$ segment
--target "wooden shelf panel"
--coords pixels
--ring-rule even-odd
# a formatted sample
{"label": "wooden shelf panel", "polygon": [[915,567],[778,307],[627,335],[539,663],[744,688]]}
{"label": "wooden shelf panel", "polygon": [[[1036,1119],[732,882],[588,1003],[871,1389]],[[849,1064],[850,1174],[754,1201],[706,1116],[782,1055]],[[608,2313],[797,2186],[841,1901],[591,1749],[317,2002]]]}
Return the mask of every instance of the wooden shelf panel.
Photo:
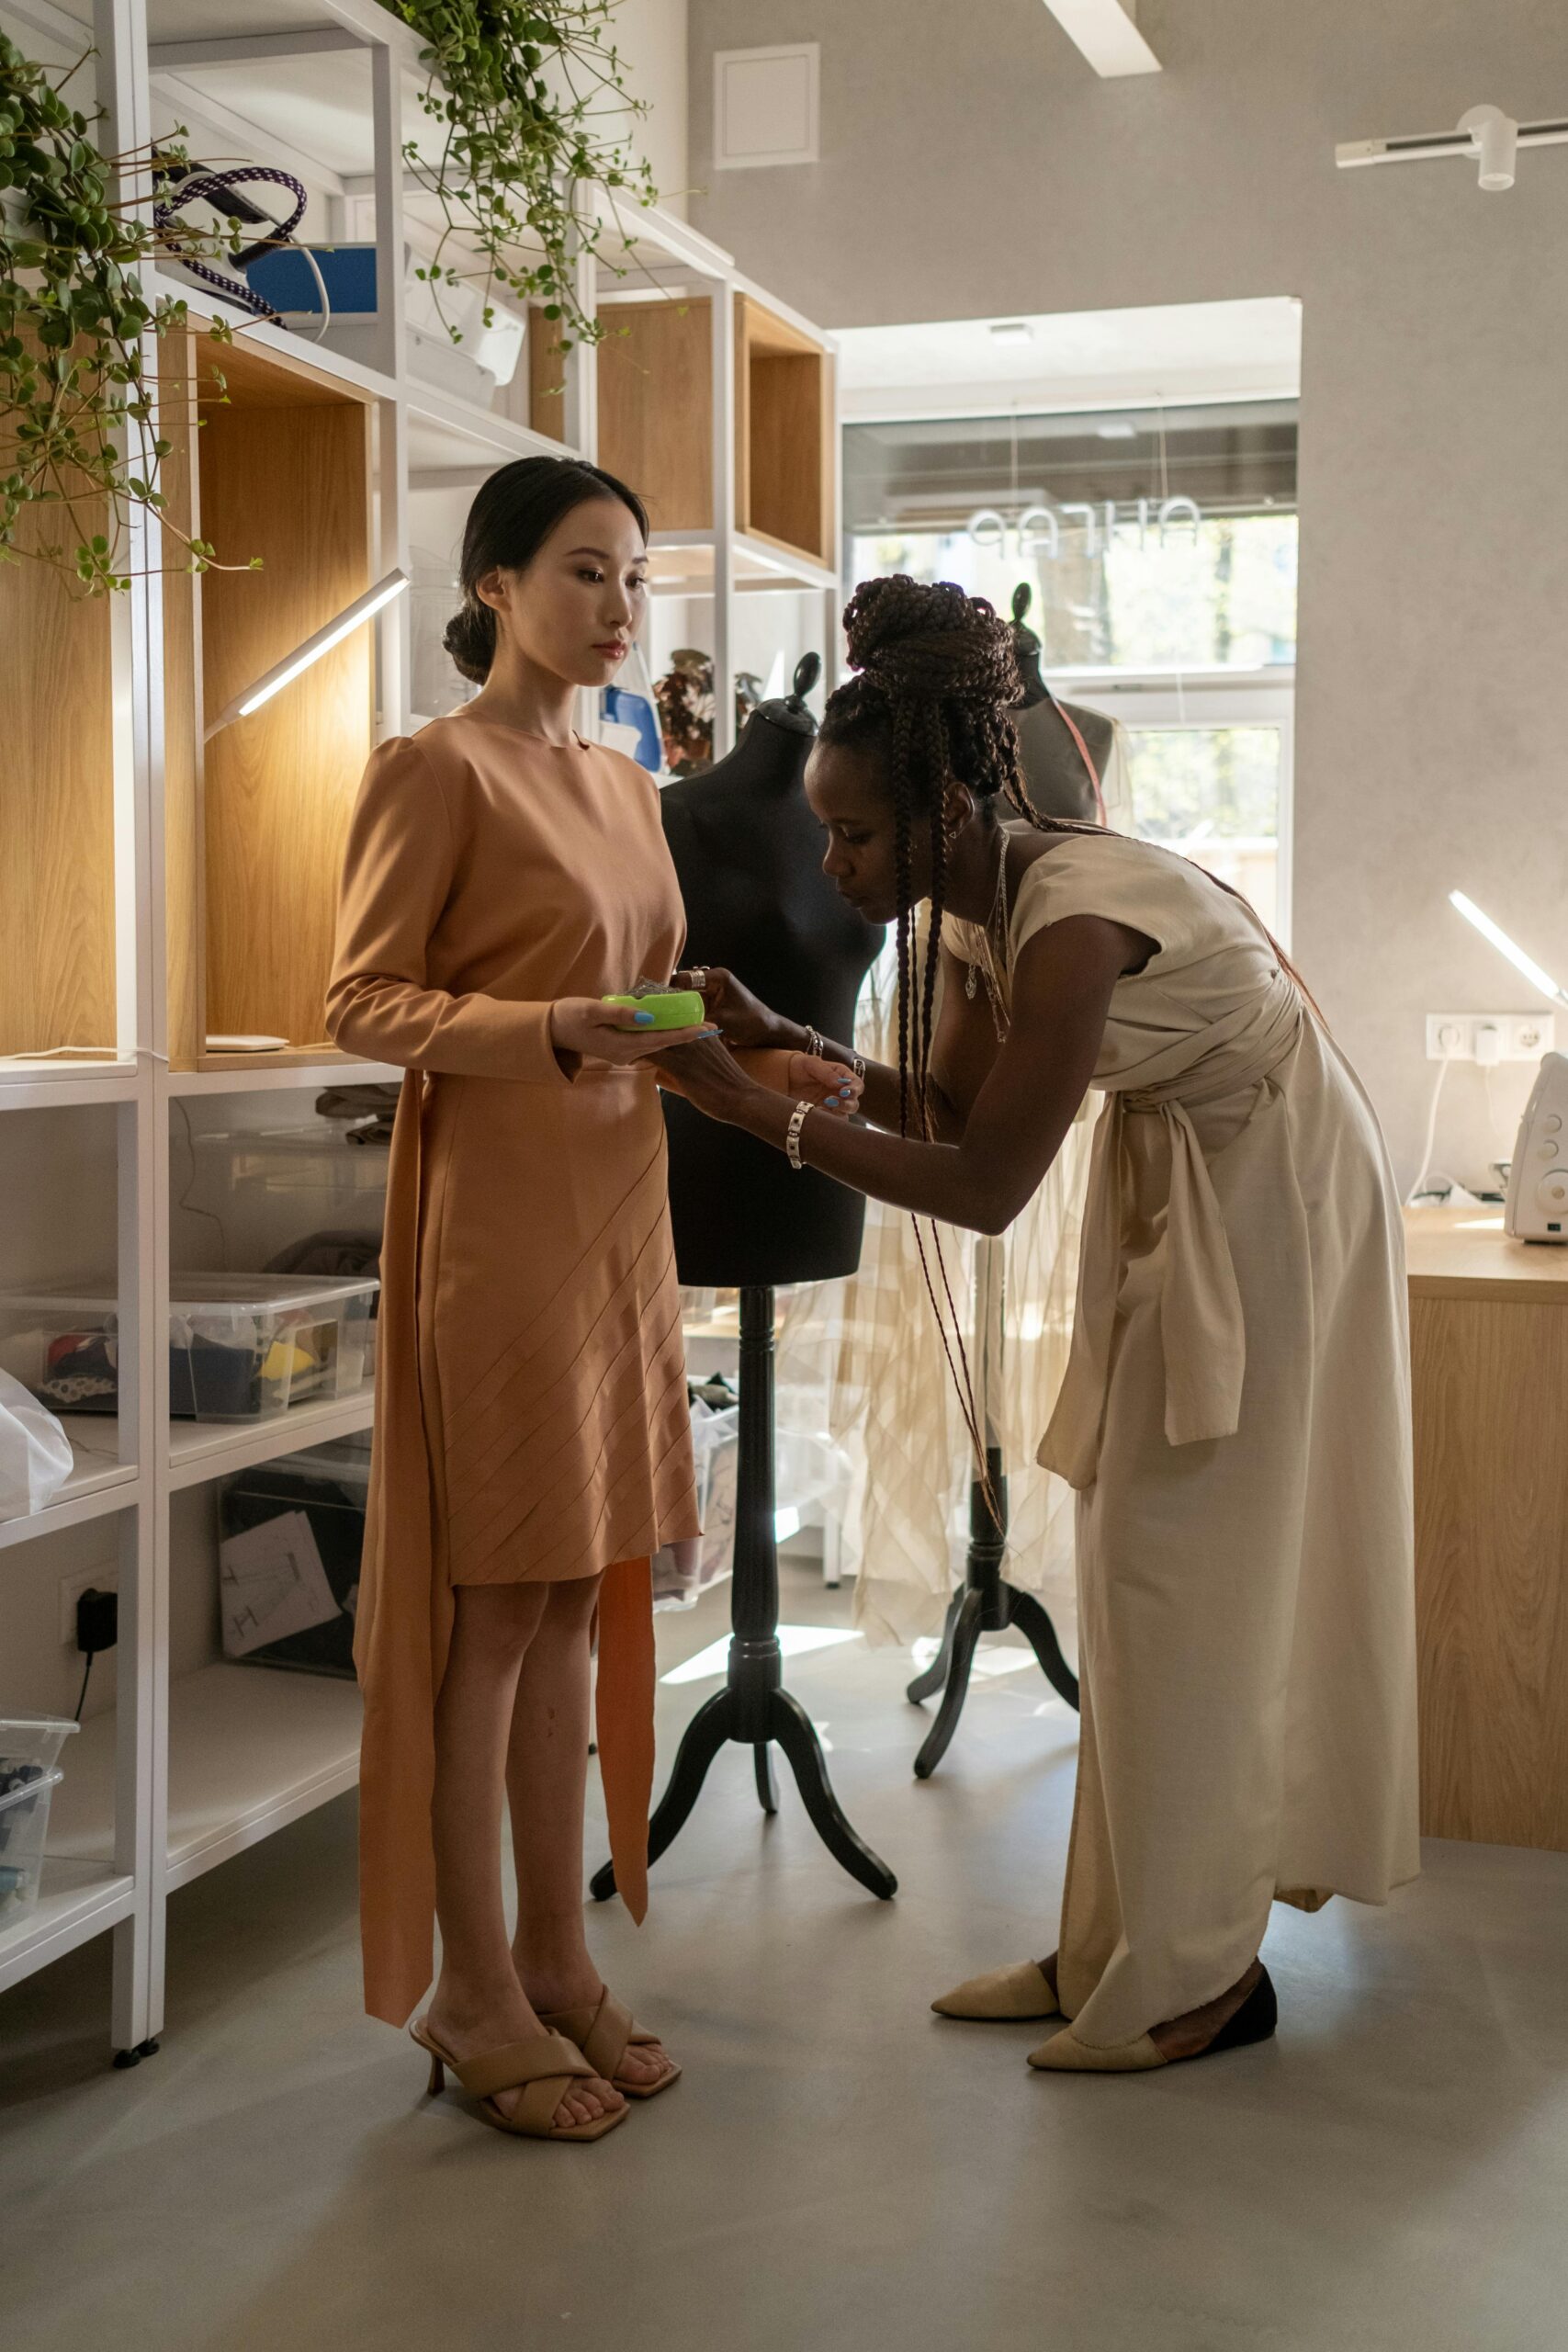
{"label": "wooden shelf panel", "polygon": [[0,1929],[0,1991],[16,1983],[129,1916],[135,1905],[135,1882],[130,1876],[117,1872],[110,1863],[46,1859],[37,1902],[32,1910],[9,1929]]}
{"label": "wooden shelf panel", "polygon": [[[167,1865],[171,1889],[190,1880],[356,1784],[362,1707],[356,1684],[241,1665],[215,1664],[172,1683],[169,1701]],[[93,1718],[72,1743],[65,1777],[54,1792],[48,1849],[51,1860],[103,1866],[114,1840],[115,1719],[113,1710]]]}
{"label": "wooden shelf panel", "polygon": [[[643,496],[654,533],[713,529],[712,303],[705,298],[680,303],[665,300],[615,306],[611,331],[597,351],[600,463]],[[547,337],[530,336],[536,353]]]}
{"label": "wooden shelf panel", "polygon": [[825,565],[832,562],[837,454],[834,418],[834,363],[830,353],[801,330],[743,293],[736,299],[736,521],[740,532]]}
{"label": "wooden shelf panel", "polygon": [[[372,631],[360,628],[252,716],[235,720],[205,747],[206,1032],[269,1032],[304,1044],[321,1039],[341,862],[350,808],[372,741]],[[205,709],[216,712],[369,586],[368,419],[356,401],[219,408],[209,415],[199,446],[202,529],[230,561],[261,555],[261,572],[209,573],[200,585]]]}
{"label": "wooden shelf panel", "polygon": [[51,542],[67,546],[104,526],[100,506],[24,510],[16,545],[27,560],[0,567],[0,639],[6,669],[5,780],[0,795],[0,1055],[77,1046],[113,1055],[118,1040],[115,978],[114,806],[110,602],[107,596],[88,597],[37,550]]}
{"label": "wooden shelf panel", "polygon": [[1520,1241],[1504,1232],[1502,1208],[1408,1209],[1404,1216],[1408,1271],[1412,1298],[1491,1299],[1506,1304],[1552,1303],[1568,1306],[1568,1246]]}
{"label": "wooden shelf panel", "polygon": [[361,594],[371,582],[373,413],[358,391],[301,357],[244,342],[232,349],[190,335],[166,337],[161,369],[175,424],[167,486],[177,522],[216,547],[217,566],[198,578],[170,584],[164,658],[171,1054],[185,1068],[207,1063],[203,1040],[214,1032],[277,1034],[310,1061],[320,1061],[342,854],[352,801],[373,741],[373,628],[359,628],[255,711],[203,741],[209,718]]}

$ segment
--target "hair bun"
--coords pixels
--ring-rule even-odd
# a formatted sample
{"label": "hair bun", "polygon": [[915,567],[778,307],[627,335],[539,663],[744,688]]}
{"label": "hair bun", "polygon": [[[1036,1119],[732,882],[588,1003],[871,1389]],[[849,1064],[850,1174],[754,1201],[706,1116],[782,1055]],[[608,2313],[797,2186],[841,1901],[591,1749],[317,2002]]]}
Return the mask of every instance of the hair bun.
{"label": "hair bun", "polygon": [[446,625],[443,638],[444,647],[460,673],[469,680],[483,684],[493,662],[496,637],[495,616],[489,607],[475,600],[467,602]]}
{"label": "hair bun", "polygon": [[1021,687],[1010,630],[986,598],[972,597],[953,582],[920,583],[904,574],[870,580],[858,588],[843,615],[850,662],[883,695],[942,699],[1006,709],[1021,700]]}

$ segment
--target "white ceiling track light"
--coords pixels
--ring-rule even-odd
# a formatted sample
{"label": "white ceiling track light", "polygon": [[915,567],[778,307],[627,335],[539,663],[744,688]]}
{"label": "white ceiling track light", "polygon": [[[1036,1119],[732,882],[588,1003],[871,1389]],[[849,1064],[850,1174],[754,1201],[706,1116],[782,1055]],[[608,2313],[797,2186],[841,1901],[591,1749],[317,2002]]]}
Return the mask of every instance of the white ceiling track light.
{"label": "white ceiling track light", "polygon": [[392,571],[232,699],[206,728],[203,741],[209,741],[232,722],[255,711],[409,587],[408,575],[400,568]]}
{"label": "white ceiling track light", "polygon": [[1340,169],[1453,157],[1478,163],[1480,189],[1486,192],[1503,192],[1514,187],[1517,152],[1522,148],[1568,144],[1568,117],[1520,124],[1494,105],[1471,107],[1452,133],[1404,136],[1344,143],[1336,148],[1336,162]]}

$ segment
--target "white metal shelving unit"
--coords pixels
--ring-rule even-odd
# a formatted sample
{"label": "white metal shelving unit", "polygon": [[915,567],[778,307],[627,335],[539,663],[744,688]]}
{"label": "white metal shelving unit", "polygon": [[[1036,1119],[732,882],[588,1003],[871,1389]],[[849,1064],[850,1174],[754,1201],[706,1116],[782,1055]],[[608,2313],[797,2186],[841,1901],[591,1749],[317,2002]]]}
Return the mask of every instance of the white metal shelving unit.
{"label": "white metal shelving unit", "polygon": [[[123,2064],[151,2051],[163,2026],[164,1905],[175,1888],[355,1783],[359,1700],[351,1684],[221,1664],[170,1678],[171,1499],[185,1489],[370,1425],[370,1395],[299,1408],[284,1419],[244,1427],[170,1422],[166,1333],[171,1283],[170,1109],[184,1100],[394,1079],[398,1071],[309,1052],[171,1071],[164,776],[164,602],[157,524],[141,517],[131,555],[135,586],[112,607],[115,977],[118,1050],[113,1059],[0,1057],[0,1116],[110,1105],[116,1128],[121,1400],[118,1419],[74,1418],[75,1472],[48,1510],[0,1523],[0,1643],[6,1617],[7,1565],[36,1540],[104,1518],[116,1526],[119,1606],[116,1708],[91,1719],[68,1747],[38,1908],[0,1940],[0,1991],[104,1931],[115,1935],[111,2040]],[[409,561],[410,494],[432,485],[469,488],[497,465],[527,454],[596,454],[596,367],[592,348],[568,361],[560,441],[421,381],[407,368],[401,297],[406,185],[400,143],[417,127],[418,40],[373,0],[0,0],[0,23],[24,42],[31,30],[69,55],[91,43],[107,138],[119,152],[141,150],[176,117],[191,125],[195,152],[276,161],[302,178],[339,234],[369,198],[383,303],[367,345],[349,356],[228,312],[249,344],[299,359],[375,404],[376,556],[381,571]],[[737,271],[730,255],[657,209],[608,227],[599,265],[582,260],[579,292],[591,308],[627,264],[656,280],[679,271],[713,298],[713,529],[660,537],[654,553],[669,592],[712,599],[715,675],[728,679],[737,599],[774,593],[812,598],[829,669],[837,643],[833,571],[736,530],[735,297],[747,294],[816,335]],[[411,721],[408,598],[376,618],[378,735],[403,732]],[[317,108],[344,153],[334,161],[310,149],[310,125],[284,133],[289,70],[309,57]],[[167,271],[148,270],[147,294],[178,293],[199,317],[228,307]],[[733,697],[716,695],[716,753],[733,743]]]}

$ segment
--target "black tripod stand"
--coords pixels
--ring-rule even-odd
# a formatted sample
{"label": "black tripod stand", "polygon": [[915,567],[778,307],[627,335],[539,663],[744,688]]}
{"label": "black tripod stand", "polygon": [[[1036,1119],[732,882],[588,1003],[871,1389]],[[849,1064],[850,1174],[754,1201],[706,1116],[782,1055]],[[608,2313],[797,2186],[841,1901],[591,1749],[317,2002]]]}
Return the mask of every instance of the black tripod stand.
{"label": "black tripod stand", "polygon": [[[649,1821],[649,1859],[651,1864],[668,1849],[691,1813],[715,1756],[731,1740],[753,1748],[758,1795],[766,1814],[777,1810],[771,1747],[775,1741],[790,1764],[809,1817],[829,1852],[850,1874],[883,1900],[896,1892],[897,1878],[855,1832],[832,1792],[821,1745],[805,1707],[783,1687],[774,1495],[774,1295],[772,1288],[751,1287],[740,1292],[739,1421],[730,1650],[726,1688],[701,1706],[683,1735],[667,1789]],[[593,1897],[603,1902],[615,1893],[614,1867],[606,1863],[591,1882]]]}
{"label": "black tripod stand", "polygon": [[946,1751],[961,1716],[979,1636],[1016,1626],[1025,1634],[1051,1686],[1076,1710],[1079,1702],[1077,1679],[1065,1660],[1049,1614],[1034,1596],[1016,1589],[1001,1576],[1007,1529],[1007,1486],[988,1400],[1000,1370],[1003,1321],[1002,1257],[999,1244],[987,1238],[977,1244],[976,1271],[977,1404],[987,1440],[987,1469],[997,1514],[993,1515],[984,1484],[977,1479],[970,1487],[970,1535],[964,1584],[953,1595],[945,1621],[942,1645],[932,1664],[908,1686],[907,1698],[918,1704],[942,1690],[938,1713],[914,1763],[917,1778],[929,1778]]}

